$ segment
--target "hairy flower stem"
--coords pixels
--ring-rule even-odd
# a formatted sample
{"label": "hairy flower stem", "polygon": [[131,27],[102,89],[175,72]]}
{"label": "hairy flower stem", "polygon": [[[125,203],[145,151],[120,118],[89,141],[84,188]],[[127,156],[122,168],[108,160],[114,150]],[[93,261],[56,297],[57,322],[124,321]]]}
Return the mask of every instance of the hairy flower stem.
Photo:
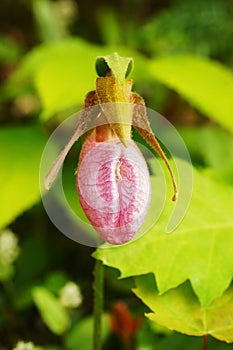
{"label": "hairy flower stem", "polygon": [[203,350],[208,350],[208,334],[205,334],[203,337],[204,341],[203,348]]}
{"label": "hairy flower stem", "polygon": [[103,298],[104,290],[104,266],[100,260],[96,260],[96,261],[94,269],[94,283],[93,287],[94,293],[94,322],[93,343],[93,350],[101,350],[102,345],[101,332],[101,320],[103,308],[103,302],[104,296]]}

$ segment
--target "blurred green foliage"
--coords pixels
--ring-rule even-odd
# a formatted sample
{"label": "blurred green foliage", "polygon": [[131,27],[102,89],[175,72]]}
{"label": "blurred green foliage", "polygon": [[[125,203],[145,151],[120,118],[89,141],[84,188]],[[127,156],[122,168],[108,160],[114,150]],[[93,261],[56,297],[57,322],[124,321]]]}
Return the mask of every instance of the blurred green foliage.
{"label": "blurred green foliage", "polygon": [[[155,314],[157,309],[171,297],[171,303],[186,298],[187,306],[183,322],[190,317],[190,308],[194,298],[197,310],[201,310],[199,299],[208,310],[207,301],[215,303],[214,297],[223,297],[223,304],[232,307],[232,286],[227,289],[233,277],[231,233],[224,231],[224,221],[232,231],[230,208],[233,180],[233,147],[232,143],[233,119],[232,115],[233,77],[231,70],[233,59],[232,36],[232,4],[227,0],[211,0],[207,2],[192,0],[139,1],[135,0],[108,1],[46,0],[2,0],[0,6],[0,79],[1,83],[0,98],[0,196],[1,200],[0,221],[0,350],[13,349],[19,340],[27,342],[31,341],[42,349],[52,350],[91,348],[92,319],[92,285],[93,249],[79,245],[62,236],[49,221],[41,203],[38,174],[41,155],[46,142],[52,130],[70,114],[82,108],[86,93],[95,88],[94,60],[96,56],[102,56],[117,51],[121,56],[134,56],[135,68],[133,73],[134,89],[144,97],[148,107],[153,108],[167,117],[176,127],[188,147],[193,163],[198,170],[194,198],[188,218],[184,223],[185,228],[197,224],[196,243],[199,251],[207,252],[195,262],[191,259],[186,267],[192,264],[207,276],[200,289],[194,275],[184,275],[182,260],[176,259],[180,266],[176,271],[171,270],[177,285],[192,277],[196,296],[187,281],[172,292],[163,280],[167,266],[162,266],[156,278],[157,286],[141,276],[136,279],[137,287],[136,293],[155,313],[149,317],[166,326],[178,330],[177,319],[170,320],[169,310]],[[112,302],[120,299],[126,302],[132,314],[141,315],[150,310],[131,293],[133,283],[132,277],[118,281],[115,269],[107,268],[106,273],[106,291],[104,323],[104,349],[122,349],[122,339],[113,333],[109,320]],[[191,349],[200,349],[202,341],[199,337],[192,337],[166,332],[163,328],[155,327],[145,318],[134,340],[133,350],[176,349],[183,347]],[[83,302],[76,308],[70,309],[63,305],[60,296],[61,291],[69,281],[76,281],[82,292]],[[124,270],[133,269],[127,276],[135,276],[141,250],[141,239],[138,243],[139,254],[132,259],[132,265],[128,265],[130,249],[122,255],[120,246],[117,262],[109,249],[108,264]],[[216,248],[207,253],[211,243],[197,233],[205,227],[207,236],[215,235],[211,222],[221,227],[223,239],[215,240]],[[212,350],[229,349],[233,346],[210,338],[210,345]],[[227,327],[232,327],[232,321],[225,310],[215,317]],[[144,274],[152,264],[146,251],[140,259]],[[67,192],[72,203],[76,197],[71,181],[67,181]],[[71,153],[67,162],[67,169],[71,169],[78,156]],[[172,237],[164,243],[170,247],[163,256],[174,250],[179,239],[169,246]],[[155,233],[149,247],[152,252],[157,245]],[[164,294],[160,298],[156,289],[162,285]],[[207,269],[201,268],[209,256]],[[179,238],[180,246],[185,241]],[[178,293],[172,299],[171,293]],[[156,185],[155,176],[151,181]],[[226,335],[225,340],[233,341]],[[163,261],[157,257],[161,266]],[[219,278],[214,272],[219,271]],[[157,304],[154,311],[155,298]]]}
{"label": "blurred green foliage", "polygon": [[146,23],[143,27],[140,35],[142,47],[151,54],[173,54],[187,52],[214,58],[227,62],[232,62],[232,56],[231,41],[233,30],[231,23],[232,13],[232,9],[229,2],[212,0],[205,2],[198,0],[192,0],[187,2],[181,1],[177,1],[171,8],[162,10],[159,16]]}

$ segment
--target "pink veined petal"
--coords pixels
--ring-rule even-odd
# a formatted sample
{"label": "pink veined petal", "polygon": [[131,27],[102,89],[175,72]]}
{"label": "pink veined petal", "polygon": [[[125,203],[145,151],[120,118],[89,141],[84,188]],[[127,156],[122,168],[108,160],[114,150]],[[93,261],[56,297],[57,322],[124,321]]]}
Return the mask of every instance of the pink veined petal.
{"label": "pink veined petal", "polygon": [[148,169],[145,161],[141,153],[134,142],[131,139],[127,148],[123,146],[119,139],[103,142],[95,142],[91,137],[84,145],[80,157],[77,174],[76,185],[81,205],[89,220],[101,238],[110,243],[115,245],[125,243],[132,239],[144,221],[150,206],[151,188]]}

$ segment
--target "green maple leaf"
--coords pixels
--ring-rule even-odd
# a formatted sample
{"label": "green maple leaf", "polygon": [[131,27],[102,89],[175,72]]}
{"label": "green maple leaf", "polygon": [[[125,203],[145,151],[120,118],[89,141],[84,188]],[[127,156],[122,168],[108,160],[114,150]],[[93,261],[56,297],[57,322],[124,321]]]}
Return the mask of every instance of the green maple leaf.
{"label": "green maple leaf", "polygon": [[222,296],[216,299],[207,306],[202,308],[188,281],[180,286],[161,295],[158,292],[153,275],[147,275],[145,276],[140,276],[135,278],[136,286],[134,290],[135,294],[154,312],[145,315],[151,320],[169,328],[189,335],[202,336],[200,335],[208,334],[220,340],[229,342],[233,342],[233,322],[232,318],[233,308],[233,287],[229,288]]}
{"label": "green maple leaf", "polygon": [[[214,181],[195,170],[194,175],[194,187],[190,206],[186,215],[178,227],[170,234],[165,234],[170,212],[174,206],[169,197],[159,221],[141,238],[128,244],[117,247],[112,247],[105,245],[97,250],[94,255],[97,259],[101,259],[106,265],[119,269],[122,277],[134,276],[151,273],[155,276],[158,289],[160,294],[178,286],[187,280],[191,282],[192,287],[200,302],[202,307],[205,307],[222,294],[230,285],[233,274],[233,256],[232,252],[233,242],[233,221],[231,208],[233,196],[232,188],[225,186]],[[152,193],[157,193],[161,187],[156,177],[152,177]],[[150,211],[158,206],[153,196]],[[182,201],[182,192],[178,201]]]}

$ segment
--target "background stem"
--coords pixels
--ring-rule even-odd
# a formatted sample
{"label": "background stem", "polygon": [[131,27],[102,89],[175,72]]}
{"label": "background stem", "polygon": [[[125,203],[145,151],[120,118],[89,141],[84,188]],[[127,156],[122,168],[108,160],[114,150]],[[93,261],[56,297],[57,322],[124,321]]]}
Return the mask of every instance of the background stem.
{"label": "background stem", "polygon": [[94,271],[94,283],[93,287],[94,293],[94,325],[93,346],[93,350],[101,350],[102,345],[101,332],[101,319],[103,307],[104,281],[104,267],[101,261],[97,259],[95,264]]}

